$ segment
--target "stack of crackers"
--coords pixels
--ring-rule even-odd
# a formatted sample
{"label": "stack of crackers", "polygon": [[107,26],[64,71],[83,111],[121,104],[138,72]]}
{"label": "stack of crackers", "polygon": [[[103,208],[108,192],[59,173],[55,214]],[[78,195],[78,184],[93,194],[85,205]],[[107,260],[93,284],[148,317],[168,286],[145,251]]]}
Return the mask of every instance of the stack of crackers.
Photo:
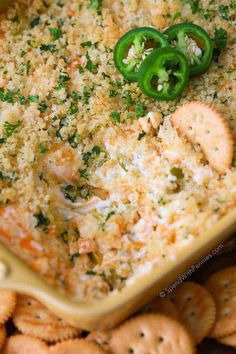
{"label": "stack of crackers", "polygon": [[[216,272],[206,279],[203,285],[190,281],[183,282],[174,292],[169,294],[164,298],[157,298],[140,312],[116,328],[109,331],[86,333],[72,327],[56,316],[36,300],[28,296],[16,294],[10,291],[0,290],[0,339],[1,353],[6,354],[100,354],[108,353],[121,354],[127,353],[142,354],[150,353],[155,354],[195,354],[197,345],[207,337],[215,338],[219,342],[236,348],[236,266],[232,266]],[[7,334],[6,329],[9,325],[9,321],[14,324],[14,330]]]}

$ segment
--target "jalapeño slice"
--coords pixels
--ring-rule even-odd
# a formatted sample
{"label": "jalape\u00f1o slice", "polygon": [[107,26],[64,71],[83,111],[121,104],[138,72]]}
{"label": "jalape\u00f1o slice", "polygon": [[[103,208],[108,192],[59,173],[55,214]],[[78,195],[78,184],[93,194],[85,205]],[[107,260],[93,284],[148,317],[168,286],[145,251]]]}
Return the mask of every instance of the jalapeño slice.
{"label": "jalape\u00f1o slice", "polygon": [[200,75],[207,71],[211,63],[213,54],[213,44],[211,39],[207,32],[201,27],[197,25],[190,23],[182,23],[169,27],[165,32],[168,38],[171,47],[176,48],[179,50],[188,58],[190,67],[190,76]]}
{"label": "jalape\u00f1o slice", "polygon": [[173,100],[183,92],[187,85],[189,80],[189,66],[188,61],[184,54],[177,50],[172,48],[161,48],[156,50],[145,59],[142,64],[139,71],[139,86],[143,93],[152,98],[159,100],[167,100],[165,101]]}
{"label": "jalape\u00f1o slice", "polygon": [[154,50],[158,48],[170,46],[169,45],[167,38],[160,32],[154,28],[148,27],[140,27],[132,30],[126,33],[118,42],[115,48],[114,54],[114,58],[115,64],[117,68],[126,79],[134,82],[138,80],[138,74],[139,68],[144,59]]}

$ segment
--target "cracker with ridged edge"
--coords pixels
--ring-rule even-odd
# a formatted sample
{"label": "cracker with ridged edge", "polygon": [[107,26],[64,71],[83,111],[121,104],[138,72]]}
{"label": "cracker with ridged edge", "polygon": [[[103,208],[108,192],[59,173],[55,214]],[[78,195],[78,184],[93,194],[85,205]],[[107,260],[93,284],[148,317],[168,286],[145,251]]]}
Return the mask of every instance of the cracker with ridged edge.
{"label": "cracker with ridged edge", "polygon": [[98,345],[106,351],[109,351],[109,344],[111,336],[112,331],[91,331],[86,338],[86,342],[87,341],[94,343]]}
{"label": "cracker with ridged edge", "polygon": [[183,324],[184,324],[189,331],[193,338],[195,343],[198,344],[209,334],[213,327],[215,322],[216,316],[216,305],[214,300],[211,294],[205,288],[198,284],[193,282],[185,282],[171,294],[171,298],[178,310]]}
{"label": "cracker with ridged edge", "polygon": [[75,340],[70,340],[62,342],[50,347],[49,352],[49,354],[105,354],[105,351],[104,351],[96,345],[87,341],[83,339],[73,339]]}
{"label": "cracker with ridged edge", "polygon": [[2,348],[6,339],[6,334],[7,336],[5,325],[1,325],[0,328],[0,349]]}
{"label": "cracker with ridged edge", "polygon": [[167,299],[157,298],[156,299],[144,307],[143,311],[141,312],[148,313],[156,313],[164,315],[173,319],[178,320],[179,318],[179,314],[177,308],[174,303]]}
{"label": "cracker with ridged edge", "polygon": [[9,319],[13,312],[15,308],[16,302],[16,294],[13,292],[8,290],[2,289],[0,289],[0,325],[4,323]]}
{"label": "cracker with ridged edge", "polygon": [[80,331],[77,329],[72,327],[59,318],[53,314],[44,306],[40,302],[35,299],[28,296],[22,295],[18,295],[17,303],[15,311],[13,315],[13,321],[18,330],[23,333],[29,335],[36,337],[51,343],[68,339],[73,338],[79,335]]}
{"label": "cracker with ridged edge", "polygon": [[39,339],[25,335],[15,335],[8,338],[4,347],[3,350],[2,354],[49,354],[49,349],[47,345],[44,342]]}
{"label": "cracker with ridged edge", "polygon": [[235,348],[236,350],[236,333],[232,334],[228,336],[222,338],[218,338],[217,340],[218,342],[227,346],[231,346]]}
{"label": "cracker with ridged edge", "polygon": [[110,343],[111,350],[113,354],[129,353],[142,354],[146,353],[165,354],[192,354],[196,352],[194,346],[193,341],[186,329],[178,322],[168,317],[157,314],[145,314],[133,318],[122,325],[113,331]]}
{"label": "cracker with ridged edge", "polygon": [[213,297],[216,303],[217,310],[216,321],[215,325],[209,336],[213,338],[219,338],[228,336],[236,332],[236,266],[232,266],[219,271],[210,276],[205,283],[205,287],[209,290]]}
{"label": "cracker with ridged edge", "polygon": [[204,152],[205,156],[211,167],[221,174],[225,173],[232,163],[233,155],[233,148],[234,142],[232,133],[227,122],[224,118],[222,114],[209,105],[198,101],[194,102],[190,102],[183,105],[174,112],[171,118],[172,123],[179,133],[183,135],[193,144],[199,144]]}

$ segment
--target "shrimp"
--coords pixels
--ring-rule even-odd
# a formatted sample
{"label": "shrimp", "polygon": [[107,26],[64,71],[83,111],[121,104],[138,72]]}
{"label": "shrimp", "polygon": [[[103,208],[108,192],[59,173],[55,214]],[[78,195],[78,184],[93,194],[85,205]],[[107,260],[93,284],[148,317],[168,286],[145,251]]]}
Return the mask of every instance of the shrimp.
{"label": "shrimp", "polygon": [[46,173],[55,178],[59,181],[75,184],[79,181],[79,170],[82,164],[82,162],[79,156],[74,149],[69,146],[70,145],[65,144],[65,145],[56,146],[54,150],[45,156],[43,163],[43,167]]}
{"label": "shrimp", "polygon": [[[20,251],[24,250],[29,252],[32,254],[38,255],[41,250],[41,245],[37,241],[35,235],[32,234],[31,229],[30,221],[30,216],[32,216],[28,211],[24,212],[18,208],[14,205],[11,205],[4,208],[0,209],[0,238],[7,246],[11,246],[15,249],[20,249]],[[32,223],[32,229],[34,226]]]}

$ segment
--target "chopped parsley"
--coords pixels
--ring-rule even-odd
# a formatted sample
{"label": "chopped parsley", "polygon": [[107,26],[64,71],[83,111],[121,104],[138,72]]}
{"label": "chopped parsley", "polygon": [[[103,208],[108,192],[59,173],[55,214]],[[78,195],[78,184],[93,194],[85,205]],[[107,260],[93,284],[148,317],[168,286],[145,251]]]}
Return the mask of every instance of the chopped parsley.
{"label": "chopped parsley", "polygon": [[147,109],[145,105],[143,103],[139,102],[137,104],[136,102],[135,109],[135,115],[137,119],[141,117],[144,117],[147,113]]}
{"label": "chopped parsley", "polygon": [[67,185],[63,190],[65,198],[70,200],[70,201],[74,203],[78,197],[78,190],[77,186],[69,185]]}
{"label": "chopped parsley", "polygon": [[182,169],[174,167],[170,170],[170,171],[172,175],[176,177],[178,179],[182,179],[184,178],[184,174],[182,170]]}
{"label": "chopped parsley", "polygon": [[224,20],[229,20],[229,7],[226,5],[220,5],[219,8],[219,12],[221,16]]}
{"label": "chopped parsley", "polygon": [[101,9],[103,0],[91,0],[87,7],[89,9],[93,9],[97,10],[97,12],[100,16],[101,12]]}
{"label": "chopped parsley", "polygon": [[70,78],[67,72],[63,72],[61,73],[60,73],[58,81],[59,84],[65,83],[69,81],[70,79]]}
{"label": "chopped parsley", "polygon": [[57,28],[49,28],[49,31],[54,40],[57,40],[61,38],[62,37],[62,33],[61,29]]}
{"label": "chopped parsley", "polygon": [[97,73],[98,64],[94,64],[91,60],[89,55],[87,51],[86,57],[87,59],[86,69],[92,73],[95,74]]}
{"label": "chopped parsley", "polygon": [[92,154],[97,155],[99,155],[101,152],[101,148],[99,146],[95,145],[92,149]]}
{"label": "chopped parsley", "polygon": [[78,253],[74,253],[71,257],[71,259],[70,259],[72,263],[75,263],[78,258],[80,257],[80,253],[76,252]]}
{"label": "chopped parsley", "polygon": [[84,154],[83,152],[82,158],[85,164],[88,164],[89,161],[91,156],[92,156],[91,152],[85,152]]}
{"label": "chopped parsley", "polygon": [[131,96],[132,92],[131,90],[124,90],[123,93],[122,98],[125,105],[126,110],[127,109],[129,108],[135,103]]}
{"label": "chopped parsley", "polygon": [[84,69],[80,64],[78,67],[78,70],[80,74],[84,73]]}
{"label": "chopped parsley", "polygon": [[74,204],[79,197],[81,198],[88,199],[91,195],[91,191],[84,185],[75,186],[73,185],[66,185],[62,190],[63,193],[66,199],[70,200]]}
{"label": "chopped parsley", "polygon": [[116,97],[118,94],[118,92],[114,90],[110,90],[109,97]]}
{"label": "chopped parsley", "polygon": [[14,23],[19,23],[20,21],[19,20],[19,16],[17,15],[15,16],[10,20]]}
{"label": "chopped parsley", "polygon": [[213,40],[214,46],[214,60],[217,61],[218,61],[218,58],[223,49],[225,48],[228,42],[228,32],[221,27],[215,30],[215,36]]}
{"label": "chopped parsley", "polygon": [[79,143],[80,137],[78,133],[76,131],[68,140],[68,141],[72,148],[77,148]]}
{"label": "chopped parsley", "polygon": [[27,77],[29,75],[31,67],[31,64],[29,60],[28,60],[26,64],[26,71]]}
{"label": "chopped parsley", "polygon": [[113,216],[117,213],[114,211],[112,211],[108,213],[105,219],[100,225],[100,226],[103,232],[104,231],[105,231],[106,222]]}
{"label": "chopped parsley", "polygon": [[91,47],[96,44],[90,41],[85,41],[87,42],[84,42],[80,44],[83,48],[87,47]]}
{"label": "chopped parsley", "polygon": [[41,211],[37,214],[33,216],[35,216],[37,220],[37,224],[36,227],[48,226],[50,223],[50,221]]}
{"label": "chopped parsley", "polygon": [[110,116],[113,121],[119,123],[121,123],[121,118],[120,120],[121,116],[121,112],[115,111],[113,111]]}
{"label": "chopped parsley", "polygon": [[44,101],[40,103],[39,106],[39,110],[42,114],[43,113],[47,110],[48,106],[46,103],[46,101],[45,103]]}
{"label": "chopped parsley", "polygon": [[39,25],[40,21],[40,17],[37,17],[31,21],[30,26],[32,28],[37,27],[35,26]]}
{"label": "chopped parsley", "polygon": [[79,170],[80,174],[80,177],[86,179],[88,178],[89,174],[88,170],[86,169],[81,169],[83,170]]}
{"label": "chopped parsley", "polygon": [[51,44],[45,45],[47,44],[42,44],[40,47],[41,52],[51,51],[49,52],[54,53],[56,50],[56,46],[55,44]]}
{"label": "chopped parsley", "polygon": [[200,0],[180,0],[185,4],[186,4],[190,5],[192,12],[192,14],[195,14],[201,10],[201,7]]}
{"label": "chopped parsley", "polygon": [[68,112],[69,115],[73,115],[77,113],[78,112],[78,108],[76,104],[73,102],[71,102]]}
{"label": "chopped parsley", "polygon": [[12,91],[8,89],[7,89],[6,93],[3,88],[0,88],[0,100],[4,102],[10,103],[14,103],[14,100],[17,94],[15,93],[17,92]]}
{"label": "chopped parsley", "polygon": [[32,95],[28,97],[28,101],[31,102],[35,103],[39,103],[39,96],[37,95]]}
{"label": "chopped parsley", "polygon": [[41,154],[48,152],[49,150],[47,146],[46,146],[44,142],[40,142],[39,145],[39,149],[40,153],[43,153]]}
{"label": "chopped parsley", "polygon": [[140,141],[146,134],[145,130],[144,132],[143,130],[138,136],[138,141]]}
{"label": "chopped parsley", "polygon": [[22,124],[22,121],[20,120],[18,120],[16,124],[12,124],[8,122],[5,122],[4,125],[4,133],[7,138],[12,136],[15,132],[18,127]]}
{"label": "chopped parsley", "polygon": [[95,276],[96,274],[97,273],[91,270],[90,270],[86,272],[86,275],[91,276]]}

